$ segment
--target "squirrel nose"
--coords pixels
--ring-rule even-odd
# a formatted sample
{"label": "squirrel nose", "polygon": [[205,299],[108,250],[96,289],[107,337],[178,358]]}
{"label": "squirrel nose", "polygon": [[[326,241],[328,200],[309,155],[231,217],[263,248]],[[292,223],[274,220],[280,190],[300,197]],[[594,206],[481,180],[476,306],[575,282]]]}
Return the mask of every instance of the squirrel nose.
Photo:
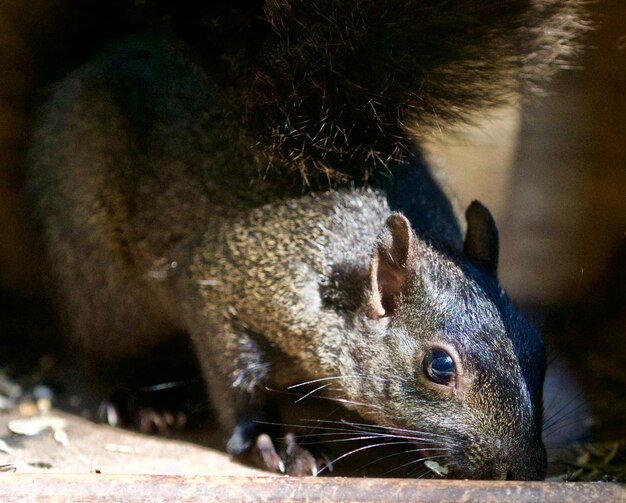
{"label": "squirrel nose", "polygon": [[545,449],[543,445],[523,448],[513,448],[500,438],[495,438],[493,445],[495,448],[491,475],[493,479],[508,480],[544,480],[547,469],[547,463]]}
{"label": "squirrel nose", "polygon": [[503,438],[497,437],[481,444],[469,441],[464,452],[463,461],[459,466],[454,468],[454,477],[461,478],[471,478],[497,480],[544,480],[547,470],[547,463],[545,450],[543,443],[530,441],[524,443],[516,439]]}
{"label": "squirrel nose", "polygon": [[544,446],[542,444],[536,448],[515,454],[510,455],[507,467],[503,478],[507,480],[544,480],[547,472],[547,459]]}

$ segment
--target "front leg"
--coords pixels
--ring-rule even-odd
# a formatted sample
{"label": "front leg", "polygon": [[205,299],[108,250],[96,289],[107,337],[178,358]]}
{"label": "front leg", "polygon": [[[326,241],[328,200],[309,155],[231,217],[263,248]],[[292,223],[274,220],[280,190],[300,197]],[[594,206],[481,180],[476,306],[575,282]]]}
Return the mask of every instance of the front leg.
{"label": "front leg", "polygon": [[214,328],[194,331],[193,338],[211,401],[218,415],[221,427],[229,437],[225,447],[228,453],[241,460],[275,472],[293,475],[316,475],[320,464],[308,451],[297,445],[296,436],[289,433],[284,435],[280,414],[276,401],[270,396],[272,392],[267,389],[273,365],[279,364],[273,357],[275,352],[264,338],[254,333],[238,320],[230,318],[223,321],[217,330]]}

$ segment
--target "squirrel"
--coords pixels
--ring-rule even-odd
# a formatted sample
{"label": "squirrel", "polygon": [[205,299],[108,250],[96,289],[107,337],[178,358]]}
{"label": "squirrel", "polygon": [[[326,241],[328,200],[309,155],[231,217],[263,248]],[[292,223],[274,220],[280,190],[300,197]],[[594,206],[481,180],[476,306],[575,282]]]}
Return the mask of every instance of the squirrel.
{"label": "squirrel", "polygon": [[513,305],[497,282],[498,232],[490,212],[477,200],[467,208],[464,236],[460,217],[420,156],[419,135],[432,125],[466,119],[490,104],[500,103],[518,83],[533,86],[575,51],[575,40],[584,25],[578,2],[545,0],[492,3],[424,1],[365,2],[269,0],[209,5],[210,31],[201,45],[173,32],[136,34],[113,43],[55,85],[34,130],[28,157],[28,187],[45,240],[54,298],[72,343],[91,358],[114,359],[137,354],[180,332],[189,333],[230,455],[245,457],[254,453],[263,467],[295,475],[318,473],[319,461],[285,428],[287,448],[276,448],[274,391],[312,383],[317,394],[339,402],[379,431],[423,447],[451,478],[541,479],[546,475],[546,457],[541,435],[545,352],[540,334]]}

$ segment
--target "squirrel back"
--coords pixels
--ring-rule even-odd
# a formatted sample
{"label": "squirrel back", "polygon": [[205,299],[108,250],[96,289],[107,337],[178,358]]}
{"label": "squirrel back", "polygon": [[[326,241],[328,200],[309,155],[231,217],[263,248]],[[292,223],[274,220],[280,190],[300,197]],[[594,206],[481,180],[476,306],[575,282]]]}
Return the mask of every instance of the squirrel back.
{"label": "squirrel back", "polygon": [[545,454],[541,438],[541,390],[545,360],[540,335],[514,308],[497,283],[498,234],[489,212],[477,202],[467,209],[467,232],[463,238],[457,216],[416,151],[390,164],[392,175],[375,176],[369,185],[305,193],[277,168],[260,177],[268,157],[240,141],[241,119],[224,101],[222,82],[196,62],[181,45],[155,35],[143,35],[119,42],[60,83],[46,106],[29,155],[30,189],[46,240],[56,299],[73,342],[92,356],[114,358],[140,352],[176,332],[187,331],[193,340],[212,402],[218,412],[228,451],[237,456],[257,451],[266,467],[294,474],[317,473],[317,460],[306,450],[289,445],[281,453],[265,441],[268,422],[275,422],[272,390],[321,382],[316,392],[346,405],[391,438],[399,434],[436,456],[451,477],[538,479],[545,474]]}

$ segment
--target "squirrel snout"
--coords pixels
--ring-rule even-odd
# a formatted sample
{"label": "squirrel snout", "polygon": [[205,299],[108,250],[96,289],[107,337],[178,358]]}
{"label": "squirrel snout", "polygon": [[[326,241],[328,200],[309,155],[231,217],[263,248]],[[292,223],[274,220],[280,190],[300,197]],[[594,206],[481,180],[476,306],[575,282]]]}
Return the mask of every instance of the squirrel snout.
{"label": "squirrel snout", "polygon": [[454,475],[460,478],[468,478],[494,480],[544,480],[547,469],[547,463],[545,449],[541,442],[537,445],[521,446],[515,441],[510,442],[503,438],[497,437],[491,441],[469,442],[466,446],[464,454],[465,462],[459,463],[459,473]]}
{"label": "squirrel snout", "polygon": [[506,480],[544,480],[547,473],[547,458],[544,445],[540,442],[538,446],[530,448],[530,452],[522,453],[513,453],[509,458],[509,466],[506,475]]}
{"label": "squirrel snout", "polygon": [[[543,480],[547,472],[547,460],[545,448],[541,441],[538,445],[533,445],[522,448],[514,448],[506,449],[502,454],[503,461],[500,478],[504,480]],[[504,448],[504,444],[500,439],[496,439],[496,444]]]}

